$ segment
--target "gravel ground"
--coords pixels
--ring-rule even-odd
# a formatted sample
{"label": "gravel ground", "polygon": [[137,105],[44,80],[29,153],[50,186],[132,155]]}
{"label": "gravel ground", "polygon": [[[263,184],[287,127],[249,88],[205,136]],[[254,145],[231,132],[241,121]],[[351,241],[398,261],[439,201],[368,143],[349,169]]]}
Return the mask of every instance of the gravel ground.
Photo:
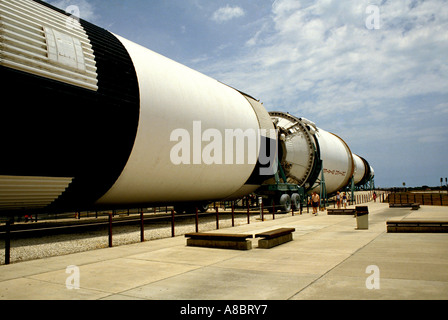
{"label": "gravel ground", "polygon": [[[10,262],[12,263],[43,258],[93,250],[108,247],[108,232],[106,228],[105,230],[81,233],[65,234],[54,235],[36,238],[12,239],[11,241]],[[132,226],[113,226],[113,246],[117,246],[140,242],[140,225]],[[145,224],[145,241],[171,237],[171,224],[168,222],[155,222],[157,223]],[[195,221],[193,217],[180,222],[176,222],[175,229],[175,235],[179,236],[189,232],[195,232]],[[209,216],[200,217],[199,231],[202,232],[216,229],[216,217],[213,215]],[[220,214],[219,227],[222,229],[231,227],[231,218],[230,214]],[[0,240],[0,265],[5,264],[5,244],[3,240]],[[235,226],[241,225],[247,223],[247,215],[235,215]],[[251,223],[259,222],[257,214],[251,214]],[[278,215],[279,218],[283,215]]]}

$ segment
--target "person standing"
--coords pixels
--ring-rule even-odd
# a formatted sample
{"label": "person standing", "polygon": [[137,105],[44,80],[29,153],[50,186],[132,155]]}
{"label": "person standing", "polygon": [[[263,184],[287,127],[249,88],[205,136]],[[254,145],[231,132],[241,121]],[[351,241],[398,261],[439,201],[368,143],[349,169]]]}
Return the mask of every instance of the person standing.
{"label": "person standing", "polygon": [[346,192],[344,192],[342,198],[343,203],[344,207],[345,210],[347,206],[347,197]]}
{"label": "person standing", "polygon": [[314,192],[311,199],[312,203],[313,210],[313,214],[314,214],[318,215],[318,211],[320,199],[319,195],[315,192]]}
{"label": "person standing", "polygon": [[341,196],[339,191],[337,191],[336,200],[337,204],[337,208],[339,209],[341,205]]}

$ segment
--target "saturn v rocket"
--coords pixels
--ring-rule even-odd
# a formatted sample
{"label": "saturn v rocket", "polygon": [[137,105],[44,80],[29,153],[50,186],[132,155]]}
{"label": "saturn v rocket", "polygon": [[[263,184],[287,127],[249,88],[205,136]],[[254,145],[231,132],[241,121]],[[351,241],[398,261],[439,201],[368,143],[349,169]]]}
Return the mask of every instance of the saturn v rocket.
{"label": "saturn v rocket", "polygon": [[[341,138],[317,127],[313,122],[281,112],[268,112],[259,101],[246,94],[130,41],[81,19],[74,19],[63,11],[37,0],[1,0],[0,5],[0,73],[2,81],[2,95],[0,136],[1,142],[0,171],[0,212],[7,213],[30,210],[59,211],[185,203],[203,203],[225,199],[234,199],[253,193],[276,173],[259,173],[266,162],[260,161],[261,150],[267,146],[275,146],[276,164],[270,168],[283,168],[288,181],[309,191],[319,189],[314,183],[322,169],[325,177],[327,192],[332,193],[348,185],[351,178],[359,185],[373,177],[373,170],[366,160],[354,154]],[[194,161],[195,146],[202,153],[221,132],[223,138],[229,130],[236,132],[256,132],[258,145],[254,161],[229,162],[221,161]],[[173,162],[173,150],[180,140],[173,140],[173,132],[182,128],[194,134],[194,124],[201,124],[201,142],[191,145],[191,162]],[[216,135],[204,140],[207,131]]]}

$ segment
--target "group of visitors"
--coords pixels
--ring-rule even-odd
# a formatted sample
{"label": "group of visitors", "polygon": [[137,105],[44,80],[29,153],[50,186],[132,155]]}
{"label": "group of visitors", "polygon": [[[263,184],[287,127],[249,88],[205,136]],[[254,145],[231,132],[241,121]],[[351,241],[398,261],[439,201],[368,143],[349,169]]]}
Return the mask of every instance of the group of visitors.
{"label": "group of visitors", "polygon": [[[340,209],[342,205],[346,210],[348,201],[347,193],[343,191],[342,195],[338,190],[336,197],[336,200],[337,208]],[[313,192],[312,196],[311,197],[311,203],[313,210],[313,214],[318,215],[318,211],[320,206],[320,196],[316,193],[318,192]],[[373,194],[373,198],[374,202],[376,202],[376,198],[377,196],[375,192]]]}
{"label": "group of visitors", "polygon": [[[320,204],[320,198],[317,192],[313,192],[311,199],[311,202],[313,210],[313,214],[318,215],[318,212]],[[347,196],[346,192],[343,192],[342,197],[341,195],[339,191],[338,190],[336,197],[336,201],[338,209],[339,207],[340,209],[342,204],[344,207],[345,210],[347,206]]]}
{"label": "group of visitors", "polygon": [[[341,195],[339,191],[338,190],[336,197],[337,209],[341,208]],[[343,192],[342,199],[342,204],[344,207],[345,210],[347,206],[347,196],[346,192]]]}
{"label": "group of visitors", "polygon": [[[311,205],[313,208],[313,214],[318,215],[320,200],[320,198],[317,192],[313,192],[313,194],[311,197]],[[346,208],[347,210],[347,194],[348,193],[344,192],[341,197],[341,193],[339,191],[336,195],[336,203],[338,207],[339,210],[343,204],[345,210]]]}

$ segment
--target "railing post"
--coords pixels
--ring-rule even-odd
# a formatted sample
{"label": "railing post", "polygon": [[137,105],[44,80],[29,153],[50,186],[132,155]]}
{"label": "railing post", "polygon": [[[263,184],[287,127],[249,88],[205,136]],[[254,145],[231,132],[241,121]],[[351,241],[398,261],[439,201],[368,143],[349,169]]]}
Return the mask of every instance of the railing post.
{"label": "railing post", "polygon": [[264,209],[263,203],[262,201],[260,206],[261,210],[261,221],[264,221],[264,211],[263,213]]}
{"label": "railing post", "polygon": [[143,209],[141,209],[140,214],[140,228],[141,234],[140,238],[141,242],[144,242],[144,222],[143,213]]}
{"label": "railing post", "polygon": [[172,237],[175,237],[175,222],[174,213],[174,209],[172,209],[171,212],[171,218],[172,216],[171,225]]}
{"label": "railing post", "polygon": [[249,200],[247,203],[247,223],[250,224],[250,213]]}
{"label": "railing post", "polygon": [[9,218],[6,222],[6,226],[5,243],[5,265],[6,265],[10,264],[10,230],[11,222]]}
{"label": "railing post", "polygon": [[273,220],[275,220],[275,202],[274,199],[272,203],[273,207],[272,210],[273,208],[273,213],[272,211],[273,215]]}
{"label": "railing post", "polygon": [[109,238],[108,236],[109,243],[109,247],[112,247],[112,213],[109,213]]}
{"label": "railing post", "polygon": [[195,210],[195,214],[196,212],[195,217],[196,232],[198,232],[198,209],[196,206]]}
{"label": "railing post", "polygon": [[232,202],[232,227],[234,227],[234,202]]}
{"label": "railing post", "polygon": [[216,228],[218,231],[219,227],[219,217],[218,208],[216,208]]}

